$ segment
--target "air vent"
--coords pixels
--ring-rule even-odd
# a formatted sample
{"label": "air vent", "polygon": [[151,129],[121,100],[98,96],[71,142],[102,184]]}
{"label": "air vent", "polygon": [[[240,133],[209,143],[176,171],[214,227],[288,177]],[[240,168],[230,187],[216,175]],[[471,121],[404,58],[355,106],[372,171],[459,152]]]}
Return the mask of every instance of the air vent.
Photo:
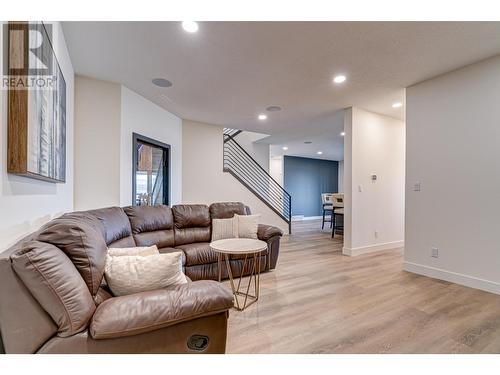
{"label": "air vent", "polygon": [[173,85],[172,82],[166,79],[162,78],[156,78],[152,80],[152,82],[153,84],[159,87],[166,88],[170,87]]}

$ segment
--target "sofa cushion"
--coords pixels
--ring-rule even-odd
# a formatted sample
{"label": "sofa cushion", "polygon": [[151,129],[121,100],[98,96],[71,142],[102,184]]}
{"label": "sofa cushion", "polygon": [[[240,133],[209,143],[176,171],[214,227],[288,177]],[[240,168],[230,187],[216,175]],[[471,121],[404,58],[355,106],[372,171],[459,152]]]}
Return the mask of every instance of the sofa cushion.
{"label": "sofa cushion", "polygon": [[164,289],[113,298],[102,303],[98,308],[92,320],[90,327],[90,334],[95,340],[115,338],[140,334],[204,316],[211,315],[225,311],[233,306],[233,297],[231,292],[223,286],[213,281],[201,281],[193,283],[189,283]]}
{"label": "sofa cushion", "polygon": [[72,219],[85,222],[95,229],[97,231],[102,234],[102,238],[106,238],[106,232],[103,224],[96,216],[92,214],[88,211],[78,211],[76,212],[72,212],[64,214],[60,218],[68,219]]}
{"label": "sofa cushion", "polygon": [[132,206],[124,208],[124,212],[126,213],[130,220],[133,236],[137,246],[147,246],[156,245],[159,247],[169,247],[174,245],[174,233],[173,228],[174,224],[172,210],[167,206],[162,205],[158,206]]}
{"label": "sofa cushion", "polygon": [[130,221],[132,232],[134,234],[159,230],[173,229],[173,215],[170,207],[163,205],[157,206],[133,206],[125,207],[124,210]]}
{"label": "sofa cushion", "polygon": [[253,238],[257,239],[258,238],[257,234],[258,230],[258,222],[260,218],[260,215],[239,215],[235,214],[235,222],[237,222],[238,238]]}
{"label": "sofa cushion", "polygon": [[162,230],[147,232],[140,233],[133,235],[135,242],[137,246],[150,246],[155,245],[160,248],[161,247],[169,247],[174,245],[174,230],[173,229],[169,230]]}
{"label": "sofa cushion", "polygon": [[193,204],[191,205],[177,205],[173,206],[172,210],[174,218],[175,227],[179,229],[185,228],[200,227],[210,227],[210,215],[208,206],[202,205]]}
{"label": "sofa cushion", "polygon": [[258,226],[258,230],[257,235],[258,235],[258,239],[265,241],[267,241],[272,238],[276,236],[280,236],[279,237],[283,236],[283,231],[280,229],[276,227],[263,224],[259,224]]}
{"label": "sofa cushion", "polygon": [[132,235],[128,235],[130,236],[127,236],[112,242],[108,244],[108,248],[119,248],[136,247],[136,243]]}
{"label": "sofa cushion", "polygon": [[109,287],[115,296],[120,296],[164,288],[169,286],[187,283],[187,279],[182,271],[182,251],[160,254],[145,256],[108,256],[106,266],[105,277]]}
{"label": "sofa cushion", "polygon": [[52,244],[60,249],[69,257],[76,268],[87,285],[92,295],[96,294],[103,277],[107,250],[107,246],[101,233],[84,221],[74,218],[66,218],[62,217],[53,220],[42,227],[35,240]]}
{"label": "sofa cushion", "polygon": [[177,249],[181,249],[185,253],[186,259],[185,265],[187,266],[203,264],[217,262],[217,255],[210,247],[208,242],[199,242],[201,243],[183,244],[185,245],[176,246]]}
{"label": "sofa cushion", "polygon": [[220,203],[215,203],[211,204],[209,208],[211,219],[225,219],[232,218],[235,214],[242,215],[246,215],[246,211],[244,203],[239,202],[222,202]]}
{"label": "sofa cushion", "polygon": [[216,241],[222,239],[234,238],[238,238],[238,222],[236,217],[231,218],[223,219],[212,219],[212,233],[211,242]]}
{"label": "sofa cushion", "polygon": [[24,244],[21,250],[11,255],[11,259],[14,270],[38,302],[52,318],[58,326],[58,335],[62,337],[71,336],[85,329],[96,308],[94,301],[86,284],[69,258],[59,249],[51,244],[35,241],[30,241]]}
{"label": "sofa cushion", "polygon": [[155,245],[147,247],[139,247],[117,248],[109,248],[107,254],[107,255],[112,257],[117,256],[144,256],[155,255],[159,254],[158,248]]}
{"label": "sofa cushion", "polygon": [[186,257],[185,253],[181,249],[170,247],[166,247],[164,248],[160,248],[158,249],[160,253],[164,254],[166,253],[179,252],[179,250],[182,254],[182,265],[184,266],[186,263]]}
{"label": "sofa cushion", "polygon": [[175,244],[175,248],[179,245],[188,244],[199,242],[206,242],[210,241],[210,217],[209,208],[204,205],[177,205],[172,208],[174,218]]}
{"label": "sofa cushion", "polygon": [[[131,237],[132,233],[129,218],[122,209],[118,207],[110,207],[95,210],[87,211],[99,219],[102,223],[104,227],[106,244],[109,245],[116,241],[120,240],[127,237]],[[122,242],[121,246],[125,247]],[[119,247],[118,245],[113,247]]]}

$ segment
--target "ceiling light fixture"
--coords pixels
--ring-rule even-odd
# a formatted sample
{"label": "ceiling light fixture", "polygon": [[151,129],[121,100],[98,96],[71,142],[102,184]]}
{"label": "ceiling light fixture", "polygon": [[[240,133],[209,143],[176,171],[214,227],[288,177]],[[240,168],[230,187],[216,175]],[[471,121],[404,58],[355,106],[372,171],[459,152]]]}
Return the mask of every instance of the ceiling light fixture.
{"label": "ceiling light fixture", "polygon": [[193,33],[197,32],[199,28],[198,24],[194,21],[183,21],[182,23],[182,27],[186,32]]}
{"label": "ceiling light fixture", "polygon": [[392,104],[392,108],[399,108],[403,106],[404,105],[400,102],[396,102]]}
{"label": "ceiling light fixture", "polygon": [[322,155],[324,153],[322,151],[318,151],[317,153],[318,155]]}
{"label": "ceiling light fixture", "polygon": [[272,112],[281,111],[282,109],[282,107],[275,105],[271,105],[273,106],[268,106],[266,109],[266,111]]}
{"label": "ceiling light fixture", "polygon": [[304,141],[304,144],[312,144],[312,141]]}
{"label": "ceiling light fixture", "polygon": [[342,75],[338,75],[334,77],[333,81],[336,83],[344,83],[342,82],[346,81],[346,76]]}
{"label": "ceiling light fixture", "polygon": [[343,130],[340,134],[340,136],[343,136],[341,137],[345,136],[345,132]]}
{"label": "ceiling light fixture", "polygon": [[153,84],[159,87],[166,88],[170,87],[173,85],[172,82],[166,79],[162,78],[156,78],[152,80],[152,82]]}
{"label": "ceiling light fixture", "polygon": [[258,119],[262,121],[267,119],[267,115],[263,114],[259,114],[258,117]]}
{"label": "ceiling light fixture", "polygon": [[289,147],[285,146],[281,148],[285,151],[289,149],[287,148]]}

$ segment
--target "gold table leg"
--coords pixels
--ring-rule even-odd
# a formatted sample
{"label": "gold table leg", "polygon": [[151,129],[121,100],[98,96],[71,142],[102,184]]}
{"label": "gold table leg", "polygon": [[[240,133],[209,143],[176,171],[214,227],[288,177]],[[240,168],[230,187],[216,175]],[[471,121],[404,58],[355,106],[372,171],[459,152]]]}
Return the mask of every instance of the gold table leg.
{"label": "gold table leg", "polygon": [[[242,286],[242,282],[243,276],[247,267],[248,259],[248,254],[245,254],[244,260],[237,285],[236,286],[230,263],[228,254],[224,254],[225,261],[229,278],[230,284],[235,300],[235,309],[242,312],[244,309],[257,301],[259,297],[260,281],[260,269],[261,267],[260,252],[251,254],[253,263],[250,269],[249,279],[246,287],[246,291],[240,291],[240,287]],[[221,279],[221,255],[218,255],[219,283]],[[250,286],[253,281],[254,287],[254,295],[250,294]],[[238,297],[244,297],[243,304],[241,305]]]}

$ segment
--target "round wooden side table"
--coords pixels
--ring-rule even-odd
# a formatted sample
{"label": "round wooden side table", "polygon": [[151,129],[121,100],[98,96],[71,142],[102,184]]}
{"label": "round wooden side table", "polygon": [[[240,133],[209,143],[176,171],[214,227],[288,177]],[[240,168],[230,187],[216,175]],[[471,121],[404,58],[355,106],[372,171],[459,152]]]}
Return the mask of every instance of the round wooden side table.
{"label": "round wooden side table", "polygon": [[[224,258],[230,282],[231,287],[235,300],[235,307],[238,311],[242,311],[249,306],[258,300],[260,287],[260,273],[261,263],[260,258],[261,252],[267,250],[267,243],[258,239],[242,238],[233,238],[218,240],[210,243],[210,248],[217,253],[218,259],[218,276],[219,282],[221,282],[222,260]],[[237,285],[234,279],[230,263],[230,255],[244,255],[243,267],[242,267]],[[248,266],[249,276],[248,284],[241,292],[242,281]],[[254,287],[254,294],[250,294],[250,287],[253,281]],[[243,298],[243,303],[240,304],[239,296]]]}

